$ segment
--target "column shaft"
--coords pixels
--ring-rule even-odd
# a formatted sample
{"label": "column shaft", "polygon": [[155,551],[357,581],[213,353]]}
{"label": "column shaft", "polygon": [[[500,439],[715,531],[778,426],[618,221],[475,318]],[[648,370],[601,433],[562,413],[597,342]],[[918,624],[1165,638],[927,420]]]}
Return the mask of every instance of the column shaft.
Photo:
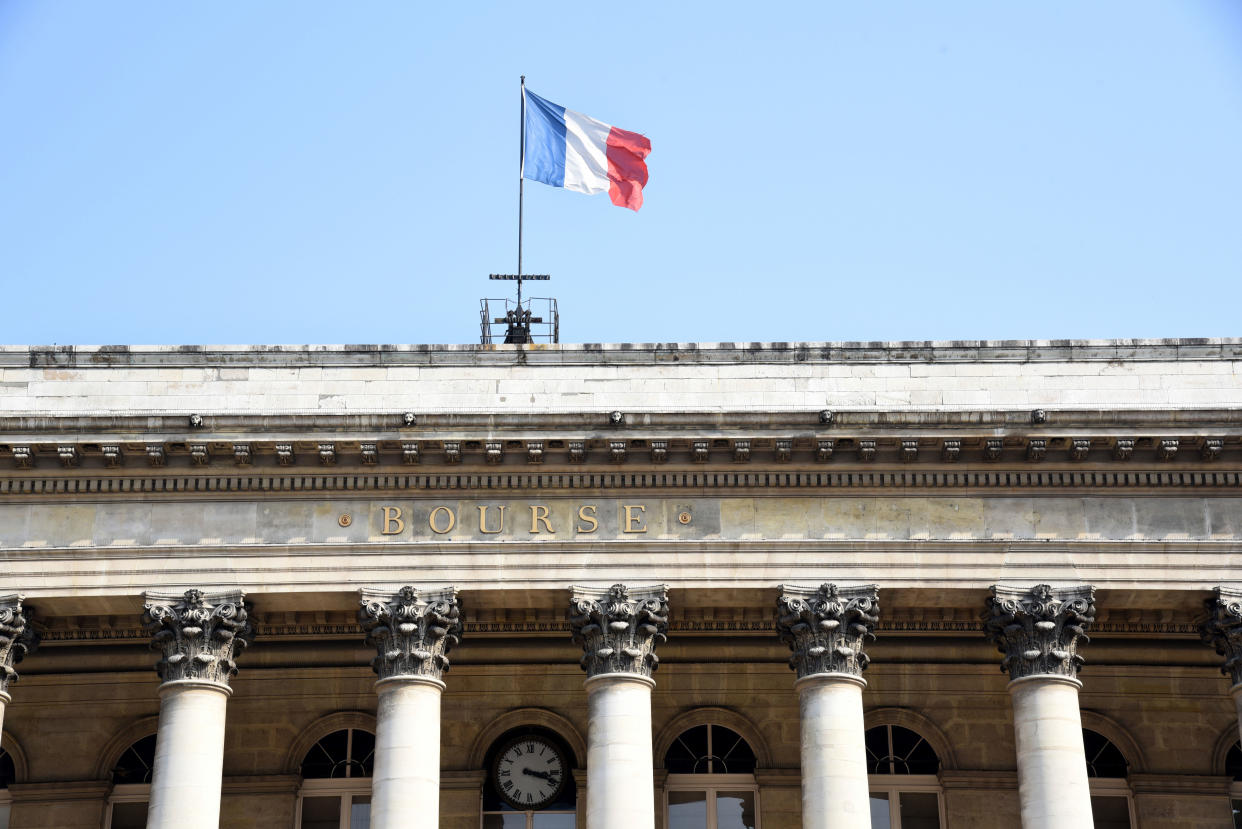
{"label": "column shaft", "polygon": [[798,681],[800,709],[803,828],[808,829],[871,829],[862,693],[865,683],[857,676],[819,674]]}
{"label": "column shaft", "polygon": [[1009,687],[1013,705],[1022,829],[1092,829],[1093,824],[1078,695],[1079,682],[1071,679],[1044,675],[1015,680]]}
{"label": "column shaft", "polygon": [[218,829],[219,823],[226,710],[226,704],[230,693],[227,687],[207,682],[182,681],[165,683],[160,690],[160,708],[147,829]]}
{"label": "column shaft", "polygon": [[587,829],[654,829],[654,793],[651,726],[651,692],[655,682],[641,675],[601,674],[586,681],[589,723],[587,761],[589,784],[587,791]]}
{"label": "column shaft", "polygon": [[378,682],[377,731],[372,786],[371,829],[394,829],[416,825],[434,827],[439,825],[440,726],[442,682],[427,678],[402,677]]}

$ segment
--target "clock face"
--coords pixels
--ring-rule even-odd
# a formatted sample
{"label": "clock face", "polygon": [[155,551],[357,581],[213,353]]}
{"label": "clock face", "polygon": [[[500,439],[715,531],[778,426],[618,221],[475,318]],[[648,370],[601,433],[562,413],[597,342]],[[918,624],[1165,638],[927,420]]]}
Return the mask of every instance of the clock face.
{"label": "clock face", "polygon": [[552,802],[564,787],[567,771],[562,753],[547,739],[535,736],[529,736],[513,740],[506,744],[497,755],[494,771],[494,783],[501,797],[517,810],[533,810],[541,808]]}

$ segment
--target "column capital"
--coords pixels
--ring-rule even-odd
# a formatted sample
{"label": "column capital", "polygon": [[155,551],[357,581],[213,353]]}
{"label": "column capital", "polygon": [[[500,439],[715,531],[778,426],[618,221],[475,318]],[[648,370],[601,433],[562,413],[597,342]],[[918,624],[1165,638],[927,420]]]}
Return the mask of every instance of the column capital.
{"label": "column capital", "polygon": [[845,674],[860,678],[870,661],[863,648],[866,638],[874,639],[874,630],[880,610],[877,584],[843,587],[826,582],[817,588],[791,585],[780,585],[776,628],[782,641],[788,645],[792,653],[788,664],[797,674],[799,680],[819,674]]}
{"label": "column capital", "polygon": [[207,593],[191,588],[182,594],[150,592],[144,593],[144,624],[152,633],[151,648],[162,654],[155,668],[162,682],[192,681],[216,685],[228,690],[230,677],[237,673],[236,658],[253,638],[253,630],[249,622],[248,609],[241,591]]}
{"label": "column capital", "polygon": [[658,667],[657,645],[667,639],[669,609],[666,585],[630,587],[620,583],[607,588],[571,586],[569,618],[573,632],[573,641],[583,647],[584,653],[580,663],[589,679],[601,675],[619,673],[637,674],[649,678]]}
{"label": "column capital", "polygon": [[456,588],[449,587],[436,591],[419,591],[407,585],[394,592],[390,590],[367,588],[360,589],[359,622],[366,635],[365,642],[378,650],[370,665],[381,680],[411,677],[438,681],[449,668],[448,652],[459,643],[463,630]]}
{"label": "column capital", "polygon": [[1033,676],[1060,676],[1075,680],[1084,660],[1078,653],[1079,644],[1089,641],[1086,632],[1095,619],[1094,587],[1087,585],[1059,588],[1042,584],[1029,588],[993,585],[983,618],[985,634],[1003,656],[1001,669],[1008,672],[1012,681]]}
{"label": "column capital", "polygon": [[31,608],[23,607],[24,595],[20,594],[0,595],[0,695],[7,696],[9,683],[17,681],[19,677],[14,666],[35,649],[39,641],[38,635],[30,621],[32,614]]}
{"label": "column capital", "polygon": [[1220,672],[1230,676],[1233,685],[1242,684],[1242,589],[1218,585],[1213,591],[1213,596],[1204,602],[1208,617],[1200,623],[1199,630],[1203,642],[1214,648],[1217,653],[1226,658]]}

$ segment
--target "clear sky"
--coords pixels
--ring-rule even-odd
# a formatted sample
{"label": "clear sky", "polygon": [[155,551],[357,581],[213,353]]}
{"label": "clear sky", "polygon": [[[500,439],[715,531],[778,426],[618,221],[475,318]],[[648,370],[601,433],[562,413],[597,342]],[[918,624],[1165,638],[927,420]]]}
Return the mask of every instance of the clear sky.
{"label": "clear sky", "polygon": [[515,269],[520,73],[532,90],[557,103],[651,138],[646,204],[638,214],[594,197],[527,183],[525,270],[553,274],[533,292],[560,299],[563,341],[734,341],[1233,336],[1242,332],[1242,3],[1224,0],[597,3],[235,2],[203,3],[0,0],[0,343],[477,343],[479,299],[512,289],[485,276]]}

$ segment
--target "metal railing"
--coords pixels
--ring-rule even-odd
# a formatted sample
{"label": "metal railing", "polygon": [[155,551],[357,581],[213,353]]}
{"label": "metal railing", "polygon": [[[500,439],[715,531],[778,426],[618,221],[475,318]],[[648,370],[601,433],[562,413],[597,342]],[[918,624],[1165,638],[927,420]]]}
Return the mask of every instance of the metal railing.
{"label": "metal railing", "polygon": [[533,297],[519,303],[512,299],[480,299],[481,343],[485,345],[499,343],[559,343],[559,317],[556,299]]}

